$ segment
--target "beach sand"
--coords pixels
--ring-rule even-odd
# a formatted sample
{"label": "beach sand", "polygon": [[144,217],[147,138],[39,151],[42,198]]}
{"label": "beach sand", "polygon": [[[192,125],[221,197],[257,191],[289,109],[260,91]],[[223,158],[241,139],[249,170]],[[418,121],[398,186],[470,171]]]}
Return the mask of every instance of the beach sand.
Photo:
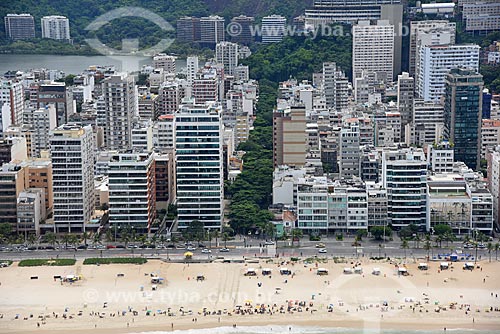
{"label": "beach sand", "polygon": [[[119,333],[149,331],[168,331],[181,329],[273,324],[327,327],[441,330],[445,328],[498,329],[500,324],[500,263],[483,261],[472,271],[463,271],[461,263],[455,263],[447,270],[439,271],[439,263],[429,263],[429,271],[417,270],[419,259],[406,265],[410,276],[398,276],[394,262],[360,260],[363,274],[343,274],[344,267],[354,267],[358,259],[342,263],[282,263],[282,259],[275,259],[270,263],[224,263],[194,264],[168,263],[158,260],[151,260],[143,265],[84,265],[79,261],[72,267],[18,267],[16,263],[0,270],[0,333],[66,333],[86,333],[91,329],[96,333]],[[83,279],[71,284],[53,278],[57,276],[80,275]],[[153,292],[151,276],[157,276],[164,279]],[[281,276],[278,270],[285,266],[293,272],[293,276]],[[261,276],[261,268],[272,268],[272,277]],[[259,276],[249,277],[244,275],[248,268],[254,268]],[[316,268],[326,268],[330,273],[325,276],[316,275]],[[371,273],[375,267],[382,271],[377,277]],[[205,281],[196,281],[197,275],[204,275]]]}

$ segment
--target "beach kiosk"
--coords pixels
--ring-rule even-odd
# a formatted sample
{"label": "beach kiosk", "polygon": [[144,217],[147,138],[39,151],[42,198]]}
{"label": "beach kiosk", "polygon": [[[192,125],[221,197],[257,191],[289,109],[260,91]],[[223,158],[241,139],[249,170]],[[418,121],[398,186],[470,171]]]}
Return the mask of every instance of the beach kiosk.
{"label": "beach kiosk", "polygon": [[152,278],[151,276],[151,283],[154,284],[162,284],[163,280],[163,279],[157,276],[153,276]]}
{"label": "beach kiosk", "polygon": [[353,273],[353,269],[348,267],[346,267],[343,269],[343,273],[346,274],[351,274]]}
{"label": "beach kiosk", "polygon": [[262,271],[262,275],[265,276],[270,276],[272,274],[272,270],[269,268],[263,268]]}
{"label": "beach kiosk", "polygon": [[398,275],[404,276],[408,276],[409,274],[406,268],[404,267],[398,267]]}
{"label": "beach kiosk", "polygon": [[381,274],[381,272],[379,268],[373,268],[372,273],[372,274],[377,276]]}
{"label": "beach kiosk", "polygon": [[441,262],[440,264],[440,268],[441,270],[445,270],[449,269],[449,263],[447,262]]}
{"label": "beach kiosk", "polygon": [[474,263],[468,262],[467,262],[463,265],[463,269],[466,270],[473,270],[474,268]]}
{"label": "beach kiosk", "polygon": [[280,274],[283,275],[290,275],[292,274],[291,270],[290,270],[286,268],[281,268],[280,270]]}
{"label": "beach kiosk", "polygon": [[418,269],[421,270],[428,270],[428,264],[426,263],[419,263]]}
{"label": "beach kiosk", "polygon": [[328,270],[324,268],[318,268],[317,271],[317,275],[323,276],[324,275],[328,275]]}
{"label": "beach kiosk", "polygon": [[247,276],[256,276],[257,274],[255,270],[256,269],[250,268],[248,268],[245,273],[244,275]]}

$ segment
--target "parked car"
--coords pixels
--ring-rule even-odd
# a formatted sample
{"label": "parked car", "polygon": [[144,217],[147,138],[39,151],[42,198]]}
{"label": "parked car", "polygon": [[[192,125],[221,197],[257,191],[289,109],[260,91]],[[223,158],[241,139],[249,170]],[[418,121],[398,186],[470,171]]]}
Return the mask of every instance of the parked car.
{"label": "parked car", "polygon": [[274,245],[274,242],[272,241],[267,241],[263,244],[268,245]]}

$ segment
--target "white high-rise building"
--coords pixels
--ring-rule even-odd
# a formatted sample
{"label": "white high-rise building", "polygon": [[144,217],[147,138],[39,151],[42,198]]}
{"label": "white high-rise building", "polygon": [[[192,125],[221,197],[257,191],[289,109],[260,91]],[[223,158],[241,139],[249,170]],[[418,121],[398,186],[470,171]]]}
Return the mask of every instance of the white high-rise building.
{"label": "white high-rise building", "polygon": [[426,46],[435,45],[455,44],[456,27],[456,23],[445,20],[426,20],[424,21],[412,21],[410,24],[410,39],[409,62],[409,71],[410,75],[414,75],[415,73],[418,54],[418,48]]}
{"label": "white high-rise building", "polygon": [[439,138],[443,136],[444,128],[444,105],[440,103],[435,103],[431,101],[425,101],[421,99],[415,99],[413,105],[413,120],[411,124],[411,134],[407,139],[406,143],[409,145],[416,145],[424,147],[435,142],[440,142]]}
{"label": "white high-rise building", "polygon": [[13,40],[24,39],[28,39],[35,38],[35,28],[34,19],[31,14],[8,14],[4,17],[5,29],[6,37],[7,37]]}
{"label": "white high-rise building", "polygon": [[224,65],[224,73],[228,75],[234,75],[234,70],[238,65],[238,48],[239,50],[238,44],[229,42],[219,42],[216,46],[216,59],[217,63]]}
{"label": "white high-rise building", "polygon": [[335,65],[337,64],[332,62],[323,63],[323,90],[325,97],[326,107],[340,112],[347,107],[348,103],[348,87],[349,83],[347,78],[345,76],[344,72],[342,72],[340,68]]}
{"label": "white high-rise building", "polygon": [[50,145],[53,173],[53,192],[54,196],[53,213],[55,228],[55,232],[83,233],[88,228],[98,227],[90,225],[90,221],[94,205],[94,140],[91,126],[82,127],[74,124],[64,124],[53,130],[50,141]]}
{"label": "white high-rise building", "polygon": [[57,122],[57,117],[55,108],[53,105],[49,105],[44,108],[41,108],[33,112],[32,128],[31,141],[31,154],[33,158],[39,158],[42,150],[49,150],[50,146],[50,131],[56,128]]}
{"label": "white high-rise building", "polygon": [[286,18],[282,16],[278,15],[271,15],[262,18],[261,31],[262,43],[273,43],[280,42],[284,38],[286,31]]}
{"label": "white high-rise building", "polygon": [[360,138],[359,125],[356,121],[351,123],[347,124],[341,129],[339,137],[339,166],[340,178],[350,179],[360,176]]}
{"label": "white high-rise building", "polygon": [[23,88],[21,83],[15,82],[11,80],[0,79],[0,104],[9,105],[4,108],[9,108],[10,114],[10,124],[21,125],[23,120],[24,100]]}
{"label": "white high-rise building", "polygon": [[394,26],[390,24],[388,20],[378,20],[376,25],[370,25],[370,21],[361,21],[356,25],[353,26],[353,54],[352,56],[353,78],[361,78],[363,71],[367,73],[376,73],[378,78],[388,82],[393,81],[394,49]]}
{"label": "white high-rise building", "polygon": [[488,150],[486,155],[487,163],[487,167],[488,187],[491,193],[493,200],[493,214],[494,224],[499,225],[500,221],[500,146],[497,146],[496,148]]}
{"label": "white high-rise building", "polygon": [[200,42],[203,44],[213,46],[217,43],[225,40],[225,21],[223,17],[212,15],[213,16],[204,17],[200,18],[200,38],[201,38]]}
{"label": "white high-rise building", "polygon": [[223,200],[224,189],[223,174],[223,127],[221,115],[222,111],[220,106],[212,103],[201,105],[182,105],[175,116],[175,137],[177,194],[178,226],[182,229],[187,227],[194,219],[203,223],[205,228],[220,229],[223,222],[223,211],[224,207]]}
{"label": "white high-rise building", "polygon": [[150,152],[146,153],[120,153],[112,156],[109,165],[108,175],[109,179],[109,215],[110,223],[113,229],[120,230],[127,228],[133,229],[140,233],[149,233],[156,214],[155,207],[155,178],[153,153]]}
{"label": "white high-rise building", "polygon": [[384,150],[382,153],[382,179],[383,187],[387,189],[388,203],[388,223],[392,224],[394,227],[399,228],[413,224],[418,226],[425,227],[426,223],[427,203],[426,205],[427,171],[427,160],[422,149],[417,149],[410,148],[406,149],[398,149]]}
{"label": "white high-rise building", "polygon": [[414,86],[414,78],[410,76],[407,72],[404,72],[400,75],[398,75],[397,88],[397,108],[401,115],[402,126],[403,128],[412,121],[413,115]]}
{"label": "white high-rise building", "polygon": [[175,74],[176,72],[176,61],[177,57],[160,53],[160,54],[155,55],[153,58],[152,64],[155,69],[163,68],[164,72],[165,73],[171,73]]}
{"label": "white high-rise building", "polygon": [[126,149],[131,147],[132,120],[138,113],[138,102],[133,76],[123,73],[117,73],[105,79],[102,84],[102,92],[104,100],[105,114],[103,127],[104,129],[104,138],[105,146],[109,149]]}
{"label": "white high-rise building", "polygon": [[61,16],[43,16],[41,22],[42,38],[46,38],[60,40],[65,40],[70,41],[70,30],[69,21],[67,17]]}
{"label": "white high-rise building", "polygon": [[451,69],[460,68],[464,68],[478,72],[479,68],[479,56],[480,46],[473,44],[465,45],[450,45],[428,46],[419,48],[419,61],[416,65],[416,95],[427,101],[439,101],[444,94],[445,90],[445,77]]}
{"label": "white high-rise building", "polygon": [[193,82],[196,77],[197,74],[199,69],[199,58],[196,56],[189,56],[191,57],[187,57],[186,63],[187,75],[187,79],[189,84],[192,85]]}

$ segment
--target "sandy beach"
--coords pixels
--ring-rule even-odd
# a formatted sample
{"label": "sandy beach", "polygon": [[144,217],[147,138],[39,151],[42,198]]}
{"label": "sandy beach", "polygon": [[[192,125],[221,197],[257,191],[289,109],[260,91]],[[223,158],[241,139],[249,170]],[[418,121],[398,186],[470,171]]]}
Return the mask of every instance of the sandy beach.
{"label": "sandy beach", "polygon": [[[18,267],[16,263],[0,270],[0,333],[73,333],[86,333],[91,329],[96,333],[122,333],[148,331],[165,331],[226,326],[285,325],[326,327],[442,330],[443,328],[500,329],[500,262],[481,261],[473,271],[462,270],[462,263],[454,263],[446,270],[439,270],[439,263],[430,262],[428,271],[417,270],[420,260],[408,260],[406,266],[409,276],[398,275],[397,264],[389,261],[350,260],[345,263],[324,262],[316,263],[289,263],[281,259],[261,260],[257,263],[222,263],[198,264],[168,263],[158,260],[151,260],[143,265],[83,265],[80,260],[72,267]],[[53,276],[64,276],[73,275],[83,278],[73,283],[63,282]],[[344,268],[353,268],[362,266],[363,274],[343,274]],[[279,272],[284,266],[293,273],[289,276],[282,276]],[[272,269],[272,276],[261,275],[263,267]],[[249,268],[254,268],[258,276],[244,276]],[[317,275],[317,268],[327,269],[328,275]],[[161,284],[152,284],[151,279],[157,277],[163,279]],[[380,268],[380,275],[372,275],[373,268]],[[202,274],[206,280],[196,280]]]}

